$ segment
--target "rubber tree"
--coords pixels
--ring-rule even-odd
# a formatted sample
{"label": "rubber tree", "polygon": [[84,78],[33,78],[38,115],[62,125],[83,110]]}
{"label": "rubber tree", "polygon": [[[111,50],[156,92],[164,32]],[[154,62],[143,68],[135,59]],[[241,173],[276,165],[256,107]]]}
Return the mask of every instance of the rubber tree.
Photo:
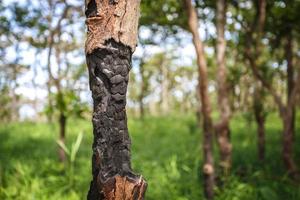
{"label": "rubber tree", "polygon": [[257,126],[257,152],[258,160],[262,163],[265,159],[265,151],[266,153],[265,146],[266,141],[265,136],[265,128],[266,114],[267,116],[265,109],[266,109],[264,103],[266,99],[265,96],[266,96],[263,87],[258,83],[254,83],[253,106],[253,110],[255,119]]}
{"label": "rubber tree", "polygon": [[131,67],[131,58],[137,43],[137,35],[140,0],[85,0],[86,7],[85,12],[87,18],[86,22],[87,26],[87,38],[85,47],[86,59],[88,67],[90,83],[90,89],[92,93],[93,103],[93,135],[94,133],[92,164],[92,173],[93,177],[87,199],[92,200],[123,200],[144,199],[144,195],[146,190],[146,183],[142,176],[137,175],[131,170],[130,151],[131,144],[128,132],[126,112],[126,97],[129,74]]}
{"label": "rubber tree", "polygon": [[184,0],[185,5],[187,9],[188,17],[188,26],[193,38],[193,42],[195,49],[197,57],[197,61],[199,80],[199,90],[201,105],[201,111],[203,115],[202,119],[203,119],[202,123],[203,127],[203,155],[204,163],[203,167],[204,185],[204,189],[205,195],[207,199],[213,199],[214,193],[214,184],[215,186],[214,176],[213,145],[212,146],[213,139],[213,127],[211,115],[211,104],[208,92],[208,82],[207,65],[204,53],[204,49],[203,44],[200,38],[200,35],[198,29],[198,19],[196,10],[191,0]]}
{"label": "rubber tree", "polygon": [[227,85],[227,73],[225,57],[226,45],[226,41],[224,36],[226,20],[226,0],[217,0],[216,5],[217,8],[216,15],[217,43],[217,64],[218,68],[217,75],[218,99],[218,103],[220,118],[218,122],[215,126],[220,155],[220,166],[222,170],[223,174],[228,174],[230,170],[231,166],[231,158],[232,146],[230,140],[230,131],[229,127],[230,113],[230,107],[228,95],[229,91]]}
{"label": "rubber tree", "polygon": [[[293,137],[293,114],[297,99],[297,95],[300,90],[300,67],[297,72],[298,76],[292,81],[294,82],[293,87],[289,93],[289,97],[286,102],[284,100],[274,87],[271,84],[269,80],[265,78],[262,69],[263,65],[261,53],[264,46],[262,40],[265,35],[265,28],[267,13],[267,0],[259,0],[256,5],[256,9],[255,18],[251,27],[246,33],[247,36],[246,41],[245,56],[253,73],[255,78],[259,81],[266,91],[273,97],[274,101],[277,105],[282,122],[283,126],[282,141],[282,155],[283,161],[288,173],[293,179],[300,180],[300,174],[294,157],[293,148],[294,144]],[[272,29],[276,29],[275,27]]]}

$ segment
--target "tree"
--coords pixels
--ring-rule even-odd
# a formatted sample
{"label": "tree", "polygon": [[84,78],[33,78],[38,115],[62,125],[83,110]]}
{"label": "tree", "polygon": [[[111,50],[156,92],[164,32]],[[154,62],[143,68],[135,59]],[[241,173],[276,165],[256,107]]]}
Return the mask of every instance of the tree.
{"label": "tree", "polygon": [[142,176],[135,175],[131,169],[130,154],[130,139],[128,133],[126,111],[126,96],[129,74],[131,67],[131,57],[136,47],[139,10],[140,0],[88,0],[86,3],[86,12],[88,33],[85,48],[90,80],[90,86],[94,103],[93,120],[93,131],[94,135],[92,165],[92,170],[93,178],[87,198],[90,200],[103,199],[111,200],[116,199],[143,199],[146,188],[146,183]]}
{"label": "tree", "polygon": [[231,167],[231,158],[232,146],[230,142],[230,130],[229,126],[230,114],[230,108],[228,96],[227,77],[227,73],[225,59],[226,45],[226,41],[224,36],[226,20],[226,0],[217,0],[216,4],[217,4],[216,18],[217,38],[217,61],[218,69],[217,73],[218,95],[218,102],[220,117],[219,122],[215,125],[216,129],[217,139],[219,145],[220,157],[220,165],[223,171],[223,173],[227,174]]}
{"label": "tree", "polygon": [[[264,0],[260,0],[254,4],[256,8],[254,19],[250,28],[245,24],[242,25],[246,31],[246,38],[245,56],[254,75],[254,76],[269,93],[273,97],[274,101],[277,105],[282,122],[283,126],[282,142],[282,156],[284,163],[289,175],[293,178],[298,179],[299,177],[299,173],[293,154],[293,112],[296,102],[297,98],[300,88],[300,68],[299,68],[295,82],[294,86],[288,92],[289,94],[286,102],[282,99],[273,86],[270,82],[270,78],[266,78],[266,74],[264,70],[267,64],[265,60],[261,56],[265,46],[262,41],[263,37],[265,37],[265,27],[267,16],[267,2]],[[299,7],[299,4],[293,4],[295,8]],[[275,30],[277,26],[273,27],[271,32]],[[275,22],[274,18],[271,23]],[[293,17],[297,17],[294,14]]]}
{"label": "tree", "polygon": [[202,121],[203,129],[203,150],[204,156],[203,154],[204,163],[203,167],[204,183],[204,188],[205,194],[207,199],[213,199],[213,193],[215,183],[214,182],[214,170],[212,142],[213,140],[213,126],[211,116],[211,106],[210,99],[208,93],[208,86],[207,67],[202,41],[200,40],[200,36],[198,30],[198,20],[197,13],[193,5],[191,0],[185,0],[184,2],[187,9],[188,17],[188,21],[189,29],[192,34],[193,38],[193,44],[194,44],[197,56],[197,60],[199,80],[199,89],[201,104],[201,109],[203,116],[203,123]]}
{"label": "tree", "polygon": [[253,103],[253,107],[254,115],[257,126],[257,152],[259,161],[264,161],[265,157],[265,142],[266,144],[265,135],[265,127],[266,115],[264,103],[266,99],[265,96],[265,91],[263,87],[262,87],[260,83],[256,83],[254,86]]}

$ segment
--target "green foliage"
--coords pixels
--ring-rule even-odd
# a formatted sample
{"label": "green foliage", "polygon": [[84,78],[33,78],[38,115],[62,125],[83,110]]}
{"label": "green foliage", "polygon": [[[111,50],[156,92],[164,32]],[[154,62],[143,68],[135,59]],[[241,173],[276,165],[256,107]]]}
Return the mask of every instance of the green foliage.
{"label": "green foliage", "polygon": [[6,85],[5,87],[0,88],[0,103],[1,107],[0,112],[0,120],[3,121],[9,121],[11,118],[11,113],[10,104],[12,100],[12,99],[9,93],[9,89]]}
{"label": "green foliage", "polygon": [[74,170],[75,160],[81,144],[83,138],[83,134],[84,133],[80,132],[77,137],[76,141],[71,145],[71,148],[68,148],[62,141],[58,140],[57,139],[57,144],[62,148],[68,157],[69,161],[68,165],[69,181],[69,186],[72,187],[74,183]]}
{"label": "green foliage", "polygon": [[[56,139],[57,126],[40,123],[4,124],[0,126],[0,199],[11,200],[47,199],[74,200],[85,199],[89,187],[91,176],[91,162],[92,128],[90,122],[72,119],[67,129],[69,138],[65,148],[70,155],[69,159],[76,162],[73,166],[72,187],[70,187],[70,169],[58,161]],[[143,120],[132,119],[129,115],[129,129],[132,139],[132,154],[133,168],[138,172],[143,173],[149,185],[146,198],[150,200],[164,199],[185,200],[202,199],[202,186],[201,163],[202,159],[201,142],[201,135],[196,127],[196,120],[192,115],[183,116],[174,115],[167,117],[147,117]],[[235,149],[233,156],[233,174],[227,178],[220,188],[216,189],[216,200],[270,200],[283,199],[296,200],[300,198],[300,189],[296,186],[285,176],[285,171],[280,160],[281,128],[279,117],[269,113],[266,126],[266,146],[267,152],[265,165],[258,163],[256,153],[256,128],[240,116],[235,117],[231,123],[232,133],[232,141]],[[84,133],[82,141],[78,132]],[[296,146],[299,154],[299,140]]]}
{"label": "green foliage", "polygon": [[154,31],[159,29],[159,26],[162,26],[168,28],[168,30],[174,33],[176,33],[177,32],[179,27],[187,29],[187,19],[185,11],[183,5],[182,1],[174,0],[159,0],[155,1],[147,0],[141,2],[141,14],[140,25],[149,27]]}
{"label": "green foliage", "polygon": [[85,113],[89,110],[88,104],[84,102],[81,101],[79,97],[76,93],[75,91],[66,89],[62,92],[59,92],[54,94],[50,97],[53,101],[53,105],[47,105],[44,111],[47,115],[57,114],[62,113],[66,116],[68,117],[72,116],[76,117],[83,118]]}

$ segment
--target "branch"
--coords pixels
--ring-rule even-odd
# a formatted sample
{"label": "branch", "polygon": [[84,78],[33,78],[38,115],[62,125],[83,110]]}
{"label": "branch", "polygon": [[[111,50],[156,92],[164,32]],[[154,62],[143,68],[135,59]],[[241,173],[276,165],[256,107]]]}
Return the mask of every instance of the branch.
{"label": "branch", "polygon": [[[246,59],[248,59],[250,66],[251,69],[256,79],[261,82],[262,86],[269,91],[269,92],[272,96],[275,102],[278,106],[281,114],[284,112],[285,108],[284,104],[282,100],[270,83],[261,75],[256,62],[261,51],[262,46],[261,41],[263,34],[263,30],[265,25],[266,15],[266,1],[264,0],[259,0],[258,2],[258,6],[256,10],[256,16],[251,27],[250,31],[246,31],[246,46],[244,56],[245,54]],[[254,40],[253,34],[255,31],[255,27],[257,27],[256,31],[257,35],[257,36]],[[255,43],[255,51],[253,52],[252,48],[251,48]]]}

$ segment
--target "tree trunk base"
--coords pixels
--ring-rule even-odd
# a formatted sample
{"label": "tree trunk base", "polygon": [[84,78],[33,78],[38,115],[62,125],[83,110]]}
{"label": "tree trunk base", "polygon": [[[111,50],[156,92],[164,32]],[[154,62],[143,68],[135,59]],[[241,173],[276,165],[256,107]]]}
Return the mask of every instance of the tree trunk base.
{"label": "tree trunk base", "polygon": [[105,181],[101,181],[99,177],[96,183],[99,189],[98,191],[90,191],[88,195],[88,200],[143,200],[145,195],[145,192],[147,188],[147,184],[143,178],[141,176],[136,178],[132,178],[127,176],[123,176],[117,175],[115,176],[110,178]]}

